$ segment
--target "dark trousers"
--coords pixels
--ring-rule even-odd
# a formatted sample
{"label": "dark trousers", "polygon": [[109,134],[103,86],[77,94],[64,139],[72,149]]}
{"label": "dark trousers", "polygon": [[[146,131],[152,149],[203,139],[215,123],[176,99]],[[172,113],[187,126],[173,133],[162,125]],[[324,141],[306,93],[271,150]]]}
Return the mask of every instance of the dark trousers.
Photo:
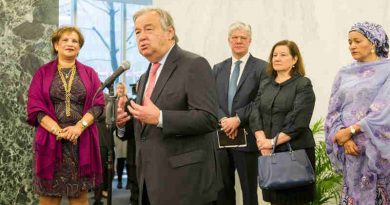
{"label": "dark trousers", "polygon": [[127,165],[126,158],[117,158],[117,164],[116,168],[117,170],[118,182],[122,182],[122,177],[125,166],[126,168],[127,175],[129,175],[129,170]]}
{"label": "dark trousers", "polygon": [[142,195],[142,205],[150,205],[149,197],[148,196],[146,183],[144,183]]}
{"label": "dark trousers", "polygon": [[136,176],[136,166],[134,165],[129,164],[128,167],[128,182],[127,182],[130,188],[130,204],[138,205],[139,194],[139,190],[138,183]]}
{"label": "dark trousers", "polygon": [[249,152],[237,151],[230,149],[219,149],[218,153],[220,161],[224,186],[224,188],[218,192],[218,196],[217,205],[236,205],[235,180],[235,170],[237,170],[240,181],[243,198],[243,205],[258,205],[257,188],[257,184],[258,166],[257,162],[258,158],[258,152]]}
{"label": "dark trousers", "polygon": [[[102,165],[103,175],[103,183],[94,189],[94,196],[96,204],[100,204],[101,199],[102,197],[101,195],[102,191],[108,191],[108,184],[113,182],[111,177],[111,180],[108,179],[108,156],[109,148],[105,146],[100,146],[100,153]],[[113,163],[115,158],[115,153],[113,148],[111,148],[111,155],[112,153],[111,159],[111,163]],[[112,168],[111,173],[112,173],[111,176],[112,177],[113,177],[114,171]]]}
{"label": "dark trousers", "polygon": [[[144,183],[142,198],[142,205],[151,205],[149,199],[147,191],[146,183]],[[201,204],[204,205],[216,205],[216,202],[209,202],[211,203]]]}

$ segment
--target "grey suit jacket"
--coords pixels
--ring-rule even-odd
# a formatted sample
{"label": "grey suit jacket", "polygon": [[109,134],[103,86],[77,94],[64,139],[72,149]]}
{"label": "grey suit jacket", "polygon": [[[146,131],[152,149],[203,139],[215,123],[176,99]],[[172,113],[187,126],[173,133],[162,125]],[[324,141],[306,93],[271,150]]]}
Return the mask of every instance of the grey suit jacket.
{"label": "grey suit jacket", "polygon": [[[245,66],[237,87],[236,93],[233,99],[232,110],[232,116],[238,115],[241,121],[240,127],[245,128],[248,133],[247,140],[248,147],[232,148],[231,149],[254,152],[258,151],[255,138],[249,127],[249,118],[252,104],[255,100],[261,79],[265,78],[266,75],[265,70],[268,63],[251,55],[250,55]],[[230,74],[232,63],[232,58],[228,58],[222,62],[217,64],[213,68],[213,72],[217,87],[219,107],[218,112],[218,119],[225,117],[230,117],[228,110],[228,93]]]}
{"label": "grey suit jacket", "polygon": [[[204,204],[216,200],[218,191],[222,185],[220,170],[217,162],[214,138],[216,134],[218,106],[215,85],[210,66],[206,59],[195,54],[182,50],[176,44],[169,54],[154,88],[151,99],[162,111],[163,121],[163,129],[153,125],[143,125],[135,119],[134,124],[137,151],[136,156],[138,177],[141,197],[144,190],[145,183],[151,205],[191,205]],[[136,103],[141,104],[148,76],[150,65],[148,71],[140,78],[139,91]]]}

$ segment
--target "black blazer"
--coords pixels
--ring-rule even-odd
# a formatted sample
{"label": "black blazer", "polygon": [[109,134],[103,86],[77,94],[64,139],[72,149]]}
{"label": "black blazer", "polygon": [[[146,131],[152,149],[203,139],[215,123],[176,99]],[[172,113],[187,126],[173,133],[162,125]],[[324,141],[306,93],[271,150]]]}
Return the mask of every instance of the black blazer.
{"label": "black blazer", "polygon": [[[176,44],[169,54],[159,76],[150,99],[162,110],[163,124],[162,129],[154,125],[142,125],[138,120],[134,120],[134,127],[136,143],[136,158],[138,179],[140,188],[140,197],[144,189],[146,183],[150,203],[154,205],[184,205],[205,204],[217,199],[217,192],[222,186],[222,179],[217,161],[214,140],[218,121],[217,116],[218,105],[215,85],[210,66],[206,59],[195,54],[182,50]],[[136,102],[141,105],[150,67],[148,71],[140,77],[139,90]]]}
{"label": "black blazer", "polygon": [[[119,137],[117,136],[120,140],[125,141],[127,140],[127,158],[126,160],[129,165],[133,166],[136,164],[135,159],[135,145],[134,126],[134,118],[131,118],[129,122],[125,124],[125,132],[123,137]],[[130,99],[126,102],[125,107],[126,107],[129,105],[131,100],[135,100],[134,99]],[[127,108],[124,109],[127,111]],[[115,132],[118,133],[118,130]]]}
{"label": "black blazer", "polygon": [[[279,132],[283,132],[291,137],[290,143],[293,149],[310,148],[315,146],[314,138],[309,126],[315,103],[315,96],[310,79],[308,78],[297,75],[293,75],[290,79],[280,84],[276,83],[273,77],[269,77],[263,81],[262,80],[256,100],[256,104],[251,114],[250,121],[250,126],[253,132],[260,130],[264,131],[267,138],[270,139],[276,136]],[[286,144],[277,146],[277,151],[284,151],[288,149]]]}
{"label": "black blazer", "polygon": [[[100,147],[113,148],[114,148],[115,144],[114,145],[113,133],[107,128],[106,123],[106,111],[104,108],[101,114],[95,121],[98,129],[99,139],[99,143]],[[108,94],[104,94],[106,104],[108,101]]]}
{"label": "black blazer", "polygon": [[[265,69],[268,63],[251,55],[250,55],[245,66],[237,87],[236,93],[233,99],[232,108],[233,116],[238,115],[241,121],[240,127],[245,128],[248,133],[247,140],[248,147],[232,148],[233,149],[243,151],[257,152],[258,150],[255,138],[249,127],[249,119],[252,103],[255,99],[261,79],[265,77]],[[228,58],[222,62],[215,65],[213,69],[214,77],[216,81],[218,96],[219,107],[218,112],[218,119],[225,117],[230,117],[228,110],[228,92],[230,75],[232,63],[232,58]]]}

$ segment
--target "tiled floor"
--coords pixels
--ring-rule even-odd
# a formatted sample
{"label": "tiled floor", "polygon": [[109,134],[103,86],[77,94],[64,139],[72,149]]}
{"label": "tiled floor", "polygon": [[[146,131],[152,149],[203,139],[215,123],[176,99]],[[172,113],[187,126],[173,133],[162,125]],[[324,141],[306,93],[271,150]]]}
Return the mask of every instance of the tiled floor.
{"label": "tiled floor", "polygon": [[[113,186],[112,199],[111,205],[129,205],[130,191],[123,188],[124,189],[118,189],[116,188],[117,184],[117,180],[118,179],[114,178],[112,188]],[[237,205],[242,205],[242,195],[241,191],[237,191],[236,194],[236,201]],[[269,203],[263,201],[262,198],[261,191],[259,188],[258,191],[259,205],[269,205]],[[94,200],[93,196],[93,192],[89,193],[89,205],[93,205]],[[237,182],[236,186],[236,190],[241,190],[240,184],[239,183],[239,179],[237,173],[236,174],[236,182]],[[123,185],[125,188],[127,181],[126,174],[124,174]],[[67,199],[64,199],[61,205],[66,205],[68,204]],[[104,197],[102,201],[105,205],[107,205],[107,201]]]}
{"label": "tiled floor", "polygon": [[[124,189],[117,189],[117,180],[118,179],[114,178],[112,187],[113,187],[112,197],[112,201],[111,204],[114,205],[129,205],[130,191],[123,188]],[[236,194],[236,205],[242,205],[242,195],[241,191],[237,191]],[[264,202],[262,199],[261,191],[258,187],[258,193],[259,205],[270,205],[270,203]],[[236,182],[237,182],[235,190],[241,190],[240,184],[239,183],[239,179],[237,173],[236,174]],[[93,195],[93,193],[89,193],[89,205],[93,205],[94,200]],[[126,174],[124,174],[123,185],[125,188],[127,181]],[[65,200],[63,200],[61,205],[67,205],[68,203],[66,198]],[[105,205],[107,205],[107,201],[104,197],[102,201]],[[336,203],[332,201],[333,202],[327,203],[330,205],[336,204]]]}

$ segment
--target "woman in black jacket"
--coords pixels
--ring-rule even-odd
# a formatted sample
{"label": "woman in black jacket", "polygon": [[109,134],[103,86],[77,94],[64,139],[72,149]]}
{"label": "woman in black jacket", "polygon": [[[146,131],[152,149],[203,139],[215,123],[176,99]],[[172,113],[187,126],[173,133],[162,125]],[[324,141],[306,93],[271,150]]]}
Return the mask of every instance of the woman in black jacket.
{"label": "woman in black jacket", "polygon": [[[277,144],[276,152],[279,152],[288,150],[287,141],[293,149],[305,149],[314,169],[315,161],[315,144],[312,133],[309,126],[313,111],[315,102],[315,97],[311,82],[305,75],[303,61],[297,46],[293,41],[283,40],[274,45],[269,57],[269,64],[266,71],[270,76],[261,82],[250,119],[250,126],[255,135],[258,148],[262,155],[267,155],[271,153],[272,149],[272,145]],[[314,183],[307,186],[299,187],[283,190],[262,190],[264,200],[273,204],[271,205],[303,204],[308,203],[313,200],[314,196],[315,185]],[[274,142],[277,135],[278,141]]]}

